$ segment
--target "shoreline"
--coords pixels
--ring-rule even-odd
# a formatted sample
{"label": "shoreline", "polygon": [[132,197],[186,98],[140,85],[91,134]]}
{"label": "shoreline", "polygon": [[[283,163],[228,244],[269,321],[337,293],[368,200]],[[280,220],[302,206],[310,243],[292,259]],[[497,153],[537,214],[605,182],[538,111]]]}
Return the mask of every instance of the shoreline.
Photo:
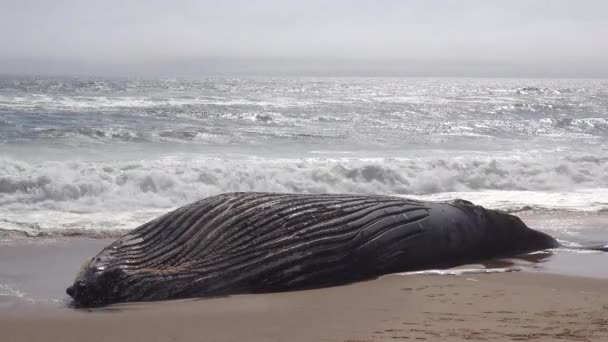
{"label": "shoreline", "polygon": [[[591,341],[608,340],[608,253],[541,252],[515,258],[490,260],[478,265],[467,265],[449,270],[459,275],[405,274],[383,276],[377,279],[338,287],[280,293],[230,296],[220,298],[121,304],[95,309],[76,309],[69,307],[69,298],[65,293],[83,262],[96,254],[114,240],[76,237],[55,238],[37,237],[2,241],[0,245],[0,328],[4,341],[115,341],[119,340],[148,341],[319,341],[378,342],[387,341],[466,341],[473,340],[514,341],[552,341],[556,340]],[[592,220],[579,216],[524,216],[524,220],[532,226],[557,222],[569,227],[579,223],[586,227],[580,231],[606,233],[601,230],[608,216],[596,215]],[[516,272],[498,273],[479,273],[485,270],[503,269]]]}
{"label": "shoreline", "polygon": [[35,306],[19,306],[9,311],[0,311],[0,328],[6,341],[114,341],[118,340],[141,341],[348,341],[409,341],[428,340],[457,341],[480,340],[508,341],[515,340],[552,341],[557,339],[577,341],[600,341],[608,338],[608,280],[524,272],[459,276],[404,276],[392,275],[369,281],[331,288],[268,294],[240,295],[218,298],[124,304],[89,310],[78,310],[65,307],[40,309]]}
{"label": "shoreline", "polygon": [[[22,302],[45,303],[60,303],[70,300],[64,291],[72,282],[82,264],[115,240],[101,236],[93,238],[79,236],[65,237],[56,236],[42,237],[25,237],[0,240],[0,310]],[[453,273],[466,275],[473,273],[527,271],[602,279],[608,279],[608,270],[605,266],[608,261],[608,253],[561,249],[543,251],[511,258],[493,259],[473,265],[464,265],[448,271],[429,270],[429,274],[446,274]],[[569,238],[563,232],[581,233],[577,241],[608,241],[608,232],[605,228],[608,223],[608,214],[598,213],[593,215],[577,213],[564,213],[560,215],[523,213],[522,218],[528,225],[549,233],[557,238]],[[425,270],[414,274],[424,274]]]}

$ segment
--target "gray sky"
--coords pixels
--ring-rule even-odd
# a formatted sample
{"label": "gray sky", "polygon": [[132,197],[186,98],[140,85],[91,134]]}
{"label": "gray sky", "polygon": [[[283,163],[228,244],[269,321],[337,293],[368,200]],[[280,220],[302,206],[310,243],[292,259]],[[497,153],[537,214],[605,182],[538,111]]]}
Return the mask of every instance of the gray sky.
{"label": "gray sky", "polygon": [[274,72],[358,74],[386,74],[498,76],[608,76],[608,0],[505,0],[501,1],[483,0],[416,0],[282,1],[130,0],[0,0],[0,72],[101,73],[150,73],[179,74],[221,72]]}

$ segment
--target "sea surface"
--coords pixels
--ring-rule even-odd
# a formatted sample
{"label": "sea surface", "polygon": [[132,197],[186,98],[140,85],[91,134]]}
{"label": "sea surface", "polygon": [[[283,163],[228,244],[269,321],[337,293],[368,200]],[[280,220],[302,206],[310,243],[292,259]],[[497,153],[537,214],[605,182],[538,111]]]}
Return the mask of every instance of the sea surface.
{"label": "sea surface", "polygon": [[[351,193],[384,194],[434,200],[463,198],[485,206],[514,212],[532,227],[554,235],[567,246],[608,243],[608,80],[351,78],[212,78],[196,80],[157,79],[0,77],[0,256],[0,308],[15,301],[65,303],[68,297],[62,292],[82,261],[117,236],[172,209],[210,195],[232,191],[265,191],[311,193]],[[559,273],[608,278],[606,253],[583,253],[565,248],[456,270],[423,272],[449,275],[538,269]],[[70,236],[97,238],[70,243]]]}
{"label": "sea surface", "polygon": [[[110,238],[172,209],[209,195],[232,191],[269,191],[311,193],[352,193],[385,194],[435,200],[464,198],[485,206],[516,212],[561,212],[592,215],[608,210],[608,80],[540,79],[311,78],[212,78],[196,80],[44,77],[0,77],[0,238],[81,235]],[[559,234],[566,238],[580,235],[561,229]],[[538,228],[551,231],[552,225]]]}

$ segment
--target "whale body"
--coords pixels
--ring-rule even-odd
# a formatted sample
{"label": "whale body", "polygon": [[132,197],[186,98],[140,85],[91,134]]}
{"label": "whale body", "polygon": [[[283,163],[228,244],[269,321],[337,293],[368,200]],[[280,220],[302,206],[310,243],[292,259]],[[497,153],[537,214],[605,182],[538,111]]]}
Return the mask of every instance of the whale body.
{"label": "whale body", "polygon": [[445,202],[427,202],[389,196],[322,194],[251,193],[228,193],[209,197],[177,209],[142,225],[115,241],[86,263],[67,292],[78,307],[97,306],[121,302],[144,301],[294,290],[337,285],[373,278],[384,274],[433,268],[445,268],[496,257],[506,257],[560,246],[552,236],[530,229],[518,217],[499,211],[486,209],[464,200]]}

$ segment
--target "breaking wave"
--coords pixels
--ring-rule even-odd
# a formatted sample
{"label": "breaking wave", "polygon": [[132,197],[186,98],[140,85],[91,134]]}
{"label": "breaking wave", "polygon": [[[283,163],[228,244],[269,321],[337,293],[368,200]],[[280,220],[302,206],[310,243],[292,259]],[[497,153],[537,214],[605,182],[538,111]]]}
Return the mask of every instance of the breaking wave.
{"label": "breaking wave", "polygon": [[[203,158],[168,158],[148,160],[114,162],[108,161],[81,161],[30,163],[9,159],[0,159],[0,206],[43,203],[49,207],[60,207],[62,202],[70,202],[70,208],[74,210],[74,201],[99,200],[110,202],[115,199],[122,201],[132,200],[135,206],[169,207],[216,193],[234,191],[265,191],[311,193],[331,192],[356,193],[378,193],[400,195],[425,195],[439,193],[490,190],[543,191],[571,191],[577,189],[608,188],[608,159],[589,155],[545,160],[518,157],[492,158],[456,157],[451,159],[337,158],[267,159],[263,158],[235,159]],[[81,209],[86,211],[87,204]]]}
{"label": "breaking wave", "polygon": [[84,234],[101,238],[109,231],[122,232],[174,208],[214,194],[236,191],[260,191],[310,193],[353,193],[386,194],[434,200],[446,200],[463,197],[485,206],[515,211],[522,210],[608,210],[608,159],[589,156],[546,160],[511,158],[455,158],[449,159],[341,158],[271,159],[255,158],[230,160],[214,158],[168,158],[127,162],[81,161],[29,163],[10,159],[0,159],[0,205],[3,215],[0,226],[5,232],[16,231],[32,236],[75,235]]}

